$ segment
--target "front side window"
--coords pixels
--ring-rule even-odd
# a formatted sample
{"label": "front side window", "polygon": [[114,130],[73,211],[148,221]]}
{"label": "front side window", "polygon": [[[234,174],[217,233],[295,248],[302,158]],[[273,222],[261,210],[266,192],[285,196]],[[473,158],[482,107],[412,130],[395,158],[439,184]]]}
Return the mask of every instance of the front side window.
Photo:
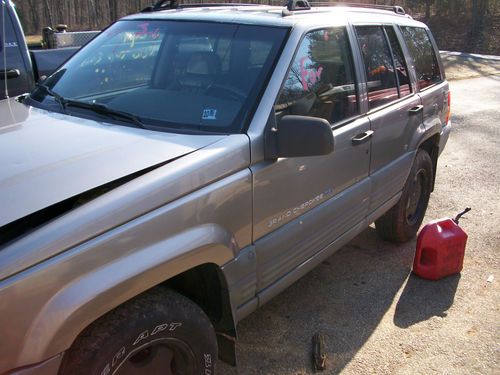
{"label": "front side window", "polygon": [[[126,20],[118,22],[102,33],[44,82],[46,86],[32,92],[30,104],[61,111],[59,96],[67,103],[66,110],[69,114],[95,116],[92,111],[102,114],[103,106],[114,111],[114,117],[126,118],[123,113],[131,114],[149,128],[157,130],[174,129],[211,132],[234,133],[241,131],[245,120],[253,109],[266,82],[288,31],[284,28],[203,22],[183,22],[151,20]],[[56,97],[49,95],[56,92]]]}
{"label": "front side window", "polygon": [[398,99],[397,79],[396,78],[394,64],[383,28],[379,26],[357,26],[356,30],[358,41],[362,54],[366,75],[368,91],[368,97],[370,110]]}
{"label": "front side window", "polygon": [[426,30],[423,28],[411,27],[401,27],[404,39],[415,64],[415,69],[417,76],[417,87],[421,90],[427,87],[440,82],[443,80],[435,51]]}
{"label": "front side window", "polygon": [[311,31],[306,34],[297,52],[280,95],[274,109],[278,117],[286,115],[299,115],[323,118],[331,123],[335,123],[354,116],[358,113],[358,109],[352,58],[347,36],[346,29],[342,27]]}

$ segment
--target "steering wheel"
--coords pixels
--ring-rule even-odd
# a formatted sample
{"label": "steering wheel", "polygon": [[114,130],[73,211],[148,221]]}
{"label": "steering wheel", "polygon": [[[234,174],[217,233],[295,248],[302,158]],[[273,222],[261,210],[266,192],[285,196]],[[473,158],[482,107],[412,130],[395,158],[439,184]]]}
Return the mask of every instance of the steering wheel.
{"label": "steering wheel", "polygon": [[214,84],[209,85],[205,91],[205,94],[211,94],[218,97],[222,98],[235,99],[239,101],[244,101],[247,97],[247,93],[239,89],[232,86],[221,84],[214,83]]}

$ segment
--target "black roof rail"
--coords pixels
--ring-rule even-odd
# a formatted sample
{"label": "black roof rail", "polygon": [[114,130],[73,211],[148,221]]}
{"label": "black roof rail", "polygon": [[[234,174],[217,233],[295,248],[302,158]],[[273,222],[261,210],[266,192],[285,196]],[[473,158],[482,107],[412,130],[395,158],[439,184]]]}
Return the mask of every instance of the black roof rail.
{"label": "black roof rail", "polygon": [[140,12],[151,12],[171,9],[186,8],[193,8],[214,7],[218,7],[239,6],[237,7],[246,6],[253,6],[264,5],[266,4],[244,3],[233,3],[228,1],[226,2],[216,2],[212,3],[208,2],[190,3],[184,3],[180,4],[175,0],[161,0],[151,6],[145,8]]}
{"label": "black roof rail", "polygon": [[404,8],[400,6],[382,5],[377,4],[355,3],[338,1],[322,2],[321,1],[317,2],[312,1],[308,3],[313,6],[343,6],[348,7],[369,8],[393,11],[393,12],[397,14],[402,15],[406,15]]}
{"label": "black roof rail", "polygon": [[311,8],[310,3],[306,0],[289,0],[285,3],[285,7],[282,11],[282,16],[284,17],[289,16],[293,14],[292,12],[297,11],[310,10]]}
{"label": "black roof rail", "polygon": [[[318,7],[339,6],[378,9],[391,11],[399,15],[406,15],[405,10],[400,6],[380,5],[376,4],[356,3],[337,1],[319,1],[297,0],[287,0],[284,5],[283,16],[291,15],[295,11],[301,11],[310,10],[312,6]],[[151,12],[165,10],[169,9],[188,8],[213,7],[236,6],[251,6],[266,5],[268,4],[241,3],[233,3],[229,2],[213,3],[206,3],[202,2],[196,3],[188,3],[179,4],[177,0],[159,0],[153,5],[145,8],[140,12]],[[271,0],[268,3],[275,2],[277,1]]]}
{"label": "black roof rail", "polygon": [[288,11],[306,10],[310,10],[311,8],[310,3],[306,0],[288,0],[285,5]]}
{"label": "black roof rail", "polygon": [[[162,10],[167,9],[175,9],[179,6],[177,0],[159,0],[153,5],[145,8],[140,12],[150,12]],[[169,3],[168,5],[165,3]]]}

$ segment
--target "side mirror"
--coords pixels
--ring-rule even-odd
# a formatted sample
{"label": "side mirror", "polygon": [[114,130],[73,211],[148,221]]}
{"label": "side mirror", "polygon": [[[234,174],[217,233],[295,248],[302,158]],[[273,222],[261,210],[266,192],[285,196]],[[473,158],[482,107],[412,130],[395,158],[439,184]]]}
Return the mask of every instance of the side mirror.
{"label": "side mirror", "polygon": [[334,139],[331,127],[328,121],[319,118],[302,116],[288,115],[282,118],[278,123],[277,138],[277,157],[298,157],[326,155],[332,152],[334,148]]}

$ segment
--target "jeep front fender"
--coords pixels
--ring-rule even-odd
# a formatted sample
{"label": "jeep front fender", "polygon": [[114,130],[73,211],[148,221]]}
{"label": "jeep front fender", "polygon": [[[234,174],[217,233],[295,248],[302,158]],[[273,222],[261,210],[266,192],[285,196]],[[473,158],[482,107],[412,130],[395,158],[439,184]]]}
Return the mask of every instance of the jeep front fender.
{"label": "jeep front fender", "polygon": [[209,263],[221,266],[236,257],[241,247],[248,245],[250,240],[251,220],[251,204],[250,171],[246,169],[116,228],[0,282],[0,316],[10,318],[0,321],[0,330],[4,335],[0,349],[0,373],[13,368],[40,362],[69,348],[76,337],[83,329],[104,314],[120,304],[184,271],[203,264]]}

